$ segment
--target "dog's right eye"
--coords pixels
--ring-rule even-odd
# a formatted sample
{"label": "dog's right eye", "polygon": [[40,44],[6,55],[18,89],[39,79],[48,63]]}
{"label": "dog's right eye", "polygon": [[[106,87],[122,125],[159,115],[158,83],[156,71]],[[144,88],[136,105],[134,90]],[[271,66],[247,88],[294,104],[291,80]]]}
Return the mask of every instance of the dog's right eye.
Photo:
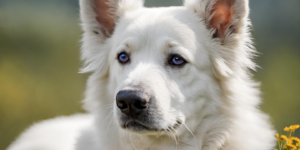
{"label": "dog's right eye", "polygon": [[125,64],[125,63],[129,62],[130,58],[128,54],[126,52],[122,52],[118,54],[118,60],[121,64]]}
{"label": "dog's right eye", "polygon": [[184,58],[177,54],[172,54],[174,55],[170,55],[168,59],[168,63],[170,66],[177,67],[181,67],[188,62],[184,59]]}

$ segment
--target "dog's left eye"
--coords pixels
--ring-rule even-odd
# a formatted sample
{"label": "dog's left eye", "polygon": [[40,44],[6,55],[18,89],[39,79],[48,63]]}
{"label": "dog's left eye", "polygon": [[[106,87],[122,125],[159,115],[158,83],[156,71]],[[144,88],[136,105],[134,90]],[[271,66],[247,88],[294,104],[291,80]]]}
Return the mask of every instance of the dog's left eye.
{"label": "dog's left eye", "polygon": [[130,59],[129,55],[125,52],[120,52],[122,53],[118,54],[118,61],[123,64],[128,62]]}
{"label": "dog's left eye", "polygon": [[187,63],[185,59],[180,56],[176,54],[175,55],[171,55],[169,59],[169,64],[173,66],[180,66],[185,64],[186,63]]}

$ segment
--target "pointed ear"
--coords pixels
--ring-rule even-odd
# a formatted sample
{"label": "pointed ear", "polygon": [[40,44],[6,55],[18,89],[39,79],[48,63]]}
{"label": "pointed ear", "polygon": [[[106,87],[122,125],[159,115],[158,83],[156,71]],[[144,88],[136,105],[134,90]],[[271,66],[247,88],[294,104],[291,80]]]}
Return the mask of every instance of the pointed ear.
{"label": "pointed ear", "polygon": [[185,5],[188,9],[194,12],[202,19],[203,19],[208,29],[210,28],[212,37],[216,39],[215,41],[220,41],[220,45],[215,45],[214,49],[210,50],[211,54],[211,60],[213,64],[214,72],[217,78],[222,79],[232,75],[241,74],[241,76],[244,76],[246,72],[250,69],[255,70],[256,66],[254,62],[251,59],[256,56],[256,52],[252,44],[250,36],[249,28],[250,22],[248,18],[249,11],[248,0],[186,0]]}
{"label": "pointed ear", "polygon": [[141,0],[80,0],[80,17],[82,22],[83,30],[86,32],[92,32],[96,34],[100,35],[101,38],[105,39],[109,37],[113,34],[116,24],[119,18],[123,16],[127,11],[131,11],[132,10],[137,9],[143,6],[143,1]]}
{"label": "pointed ear", "polygon": [[207,27],[214,30],[213,31],[214,33],[212,34],[214,38],[220,38],[224,40],[227,37],[234,33],[240,33],[240,31],[244,27],[245,27],[247,20],[249,8],[248,7],[248,0],[186,0],[185,2],[185,6],[194,11],[198,15],[205,20]]}
{"label": "pointed ear", "polygon": [[123,16],[129,11],[135,10],[143,6],[143,0],[80,0],[80,16],[82,23],[82,28],[84,32],[82,37],[81,58],[84,62],[84,66],[81,70],[82,73],[89,72],[98,71],[101,75],[105,75],[107,73],[108,67],[107,59],[110,46],[107,41],[111,36],[114,32],[116,26],[119,19]]}

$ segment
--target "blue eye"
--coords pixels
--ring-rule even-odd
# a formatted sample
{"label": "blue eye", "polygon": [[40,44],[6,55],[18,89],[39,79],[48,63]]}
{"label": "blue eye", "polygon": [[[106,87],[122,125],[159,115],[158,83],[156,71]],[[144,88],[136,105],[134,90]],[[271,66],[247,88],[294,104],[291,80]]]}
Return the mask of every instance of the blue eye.
{"label": "blue eye", "polygon": [[118,61],[121,63],[127,63],[129,60],[129,55],[127,53],[123,52],[119,54],[118,57]]}
{"label": "blue eye", "polygon": [[178,66],[182,65],[186,63],[185,59],[184,59],[181,57],[177,55],[173,55],[172,57],[171,55],[171,58],[169,62],[171,65],[174,65]]}

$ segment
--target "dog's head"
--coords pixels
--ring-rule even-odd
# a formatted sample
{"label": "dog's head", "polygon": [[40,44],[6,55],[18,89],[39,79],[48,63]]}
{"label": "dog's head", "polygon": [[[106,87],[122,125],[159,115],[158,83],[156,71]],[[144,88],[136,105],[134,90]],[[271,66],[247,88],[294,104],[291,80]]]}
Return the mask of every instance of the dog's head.
{"label": "dog's head", "polygon": [[175,131],[191,117],[208,115],[207,108],[212,109],[208,112],[213,113],[225,103],[222,99],[222,92],[219,80],[226,80],[228,76],[233,76],[248,67],[254,67],[250,60],[252,50],[246,45],[250,41],[248,37],[248,2],[244,0],[187,0],[183,7],[149,8],[144,8],[141,0],[80,0],[82,26],[84,31],[82,50],[82,57],[85,62],[84,72],[94,72],[88,83],[86,106],[96,112],[100,112],[106,104],[113,103],[113,110],[114,116],[121,128],[140,133],[154,134],[163,131]]}

